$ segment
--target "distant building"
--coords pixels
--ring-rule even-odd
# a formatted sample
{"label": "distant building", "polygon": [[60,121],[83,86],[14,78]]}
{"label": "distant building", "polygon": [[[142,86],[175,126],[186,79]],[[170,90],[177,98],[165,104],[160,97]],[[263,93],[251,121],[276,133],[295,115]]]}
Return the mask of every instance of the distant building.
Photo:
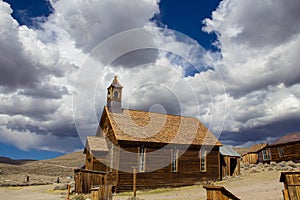
{"label": "distant building", "polygon": [[[264,144],[256,144],[251,147],[250,148],[247,153],[242,156],[242,162],[246,164],[257,164],[259,161],[259,154],[263,153],[260,151],[265,148],[268,144],[266,143]],[[267,158],[270,156],[266,154],[266,158]]]}
{"label": "distant building", "polygon": [[[86,146],[84,152],[86,155],[85,171],[101,171],[108,172],[108,182],[113,185],[116,191],[125,191],[132,190],[133,184],[133,177],[132,172],[134,168],[137,171],[136,178],[136,185],[138,189],[164,187],[172,187],[199,184],[204,181],[214,181],[222,179],[222,173],[220,163],[220,148],[222,145],[218,140],[197,118],[155,113],[135,110],[122,109],[121,105],[122,95],[122,87],[116,76],[112,83],[108,88],[107,101],[107,106],[104,107],[96,136],[87,138]],[[228,174],[233,174],[233,168],[237,155],[225,149],[221,157],[227,161],[225,163],[228,167]],[[150,122],[152,126],[147,126]]]}
{"label": "distant building", "polygon": [[269,145],[260,150],[259,154],[259,162],[269,162],[273,161],[276,162],[287,161],[300,162],[300,132],[296,132],[294,133],[290,133],[286,135],[283,136]]}

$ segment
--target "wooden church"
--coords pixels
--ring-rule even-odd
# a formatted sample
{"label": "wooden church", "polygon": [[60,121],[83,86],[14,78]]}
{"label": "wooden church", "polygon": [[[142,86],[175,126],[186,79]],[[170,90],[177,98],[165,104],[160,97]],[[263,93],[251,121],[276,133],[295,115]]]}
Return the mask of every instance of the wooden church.
{"label": "wooden church", "polygon": [[134,110],[122,109],[122,87],[116,76],[108,88],[107,99],[107,104],[104,108],[96,135],[87,138],[84,152],[86,155],[85,171],[95,172],[100,171],[108,173],[107,181],[113,186],[116,192],[132,190],[133,184],[133,170],[135,173],[135,182],[137,189],[145,189],[163,187],[174,187],[199,184],[203,182],[221,180],[222,174],[219,149],[222,145],[218,140],[197,118],[191,117],[187,117]]}

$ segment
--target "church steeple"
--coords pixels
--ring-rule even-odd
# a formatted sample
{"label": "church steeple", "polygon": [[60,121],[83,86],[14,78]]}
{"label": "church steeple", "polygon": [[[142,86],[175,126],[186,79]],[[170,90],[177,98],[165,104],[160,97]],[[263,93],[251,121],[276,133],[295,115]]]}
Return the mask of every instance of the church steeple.
{"label": "church steeple", "polygon": [[109,87],[106,89],[108,90],[107,97],[107,106],[109,111],[112,112],[117,113],[121,113],[122,111],[121,101],[122,97],[122,88],[123,88],[118,81],[118,80],[117,76],[115,76],[113,81]]}

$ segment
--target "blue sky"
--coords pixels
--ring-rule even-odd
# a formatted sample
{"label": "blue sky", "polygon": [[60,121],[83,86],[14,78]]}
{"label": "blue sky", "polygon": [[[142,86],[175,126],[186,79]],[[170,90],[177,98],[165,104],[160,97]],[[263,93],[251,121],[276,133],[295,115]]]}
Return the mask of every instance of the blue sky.
{"label": "blue sky", "polygon": [[[71,2],[31,0],[24,1],[12,0],[0,0],[0,101],[0,155],[15,158],[45,159],[82,149],[85,136],[94,134],[97,123],[93,116],[99,116],[105,103],[106,88],[114,75],[118,74],[124,89],[124,107],[147,110],[151,105],[159,104],[173,114],[195,116],[215,133],[225,145],[246,146],[262,142],[270,142],[287,133],[299,131],[300,107],[300,74],[297,58],[300,46],[300,16],[298,12],[300,6],[298,0],[290,0],[286,3],[276,0],[271,5],[259,0],[249,1],[243,0],[205,1],[201,0],[177,1],[166,0],[156,1],[137,0],[127,1],[123,0],[94,2],[75,0]],[[164,27],[181,33],[196,41],[188,43],[180,40],[170,32],[161,33],[155,41],[165,47],[186,55],[185,59],[197,64],[195,68],[189,63],[162,51],[133,52],[106,68],[102,60],[91,53],[102,42],[123,31],[142,27]],[[85,71],[87,57],[96,63],[93,73]],[[79,84],[77,77],[96,77],[97,83],[92,82]],[[74,96],[79,93],[86,100],[78,103],[78,110],[74,110]],[[163,85],[170,90],[173,95],[168,96],[156,85]],[[175,95],[180,103],[180,111],[177,105],[168,104]],[[152,88],[153,93],[143,88],[145,83],[156,83]],[[134,60],[141,65],[135,66],[127,61]],[[97,90],[93,90],[93,84],[97,84]],[[92,97],[85,96],[91,90]],[[139,42],[134,39],[130,42],[134,44]],[[110,49],[111,54],[119,49]],[[147,98],[136,100],[141,96]]]}

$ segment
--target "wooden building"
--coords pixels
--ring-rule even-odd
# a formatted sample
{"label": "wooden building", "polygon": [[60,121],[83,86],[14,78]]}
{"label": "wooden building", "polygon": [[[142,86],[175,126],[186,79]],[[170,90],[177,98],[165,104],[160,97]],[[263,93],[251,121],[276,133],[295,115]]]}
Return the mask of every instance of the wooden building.
{"label": "wooden building", "polygon": [[220,163],[220,156],[219,149],[222,145],[218,140],[197,118],[155,113],[136,110],[121,109],[122,88],[116,77],[108,89],[107,100],[107,104],[104,108],[97,132],[95,137],[88,137],[85,150],[86,156],[85,170],[109,172],[108,177],[108,182],[113,185],[115,191],[128,191],[133,189],[133,170],[137,171],[136,175],[136,185],[137,189],[145,189],[161,187],[172,187],[199,184],[203,182],[221,180],[222,177]]}
{"label": "wooden building", "polygon": [[245,164],[255,164],[259,163],[259,154],[263,153],[260,151],[265,148],[268,144],[267,143],[265,144],[256,144],[251,147],[248,151],[247,153],[242,156],[242,162]]}
{"label": "wooden building", "polygon": [[220,149],[220,155],[222,170],[222,177],[233,176],[239,176],[240,174],[240,159],[241,157],[232,147],[228,146],[221,146]]}
{"label": "wooden building", "polygon": [[283,194],[284,200],[299,200],[300,198],[300,172],[281,172],[280,181],[284,183],[284,187]]}
{"label": "wooden building", "polygon": [[276,162],[287,161],[300,162],[300,132],[295,132],[297,133],[292,133],[285,135],[272,143],[272,144],[268,145],[259,151],[259,162],[269,162],[273,161]]}

